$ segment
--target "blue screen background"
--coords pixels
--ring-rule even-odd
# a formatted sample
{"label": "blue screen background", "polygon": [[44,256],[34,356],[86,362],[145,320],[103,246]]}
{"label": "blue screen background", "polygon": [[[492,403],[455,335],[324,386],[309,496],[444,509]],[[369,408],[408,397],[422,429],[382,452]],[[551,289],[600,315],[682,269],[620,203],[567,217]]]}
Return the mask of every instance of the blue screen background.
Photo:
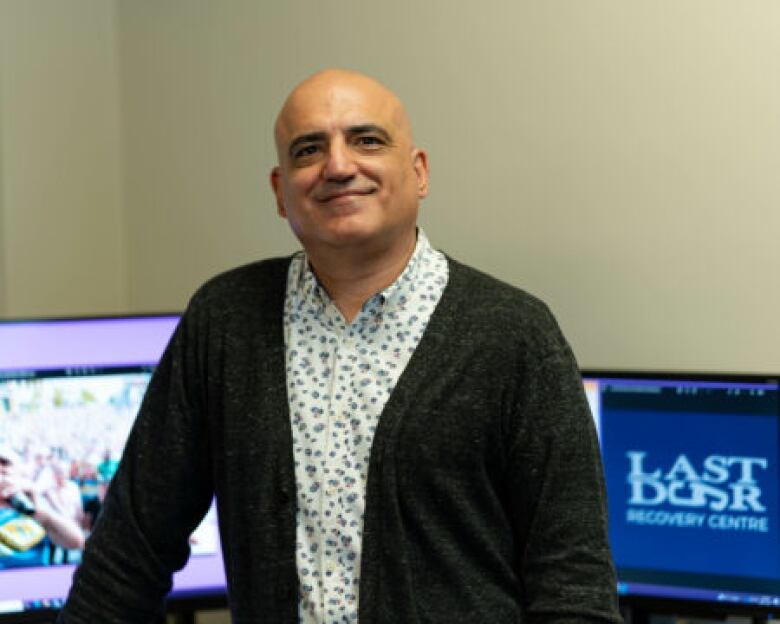
{"label": "blue screen background", "polygon": [[[603,408],[601,412],[602,426],[602,448],[609,500],[610,537],[616,564],[621,567],[761,578],[780,579],[780,544],[778,529],[778,423],[775,417],[757,415],[610,409]],[[697,471],[701,473],[704,459],[711,455],[760,457],[769,459],[768,469],[753,468],[753,475],[761,488],[760,502],[766,509],[765,513],[725,511],[719,512],[704,508],[674,506],[666,502],[653,507],[629,506],[631,490],[628,478],[631,466],[626,451],[645,451],[644,472],[650,473],[659,467],[665,475],[680,454],[685,454]],[[706,523],[701,527],[656,526],[631,524],[626,521],[628,507],[647,510],[705,514],[768,516],[769,532],[711,529]],[[741,470],[734,465],[729,482],[736,480]]]}

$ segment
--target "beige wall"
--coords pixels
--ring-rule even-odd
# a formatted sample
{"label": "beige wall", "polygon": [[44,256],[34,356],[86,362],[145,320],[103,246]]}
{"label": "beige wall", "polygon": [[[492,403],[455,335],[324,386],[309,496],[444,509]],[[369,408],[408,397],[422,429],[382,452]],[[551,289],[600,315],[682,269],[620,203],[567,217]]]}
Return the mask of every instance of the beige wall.
{"label": "beige wall", "polygon": [[[0,319],[6,310],[6,292],[5,277],[7,262],[5,251],[4,214],[5,216],[4,203],[3,181],[4,169],[3,165],[4,151],[2,147],[3,139],[3,125],[4,121],[2,101],[3,101],[3,54],[4,50],[3,45],[3,39],[0,35]],[[3,16],[2,9],[0,9],[0,20]]]}
{"label": "beige wall", "polygon": [[127,308],[126,270],[121,182],[121,153],[119,115],[119,86],[115,3],[107,0],[69,0],[65,3],[43,0],[1,0],[0,7],[0,179],[1,262],[2,312],[8,316],[113,313]]}
{"label": "beige wall", "polygon": [[280,58],[278,24],[283,21],[285,3],[238,2],[142,2],[120,2],[123,109],[130,303],[134,310],[181,309],[196,286],[214,272],[267,255],[287,252],[293,245],[284,223],[274,216],[266,179],[271,160],[269,124],[284,86],[271,87],[265,77]]}
{"label": "beige wall", "polygon": [[583,365],[780,371],[780,334],[773,329],[780,304],[778,245],[780,189],[780,82],[780,4],[770,1],[685,0],[672,2],[491,2],[489,7],[449,2],[288,1],[284,2],[120,1],[130,305],[134,309],[177,308],[202,278],[234,264],[292,249],[295,244],[275,215],[265,176],[273,163],[269,125],[284,94],[295,81],[324,64],[349,66],[375,74],[400,92],[415,119],[419,142],[429,147],[433,171],[432,193],[424,206],[423,222],[436,246],[545,298],[555,310]]}
{"label": "beige wall", "polygon": [[780,182],[780,83],[772,79],[780,68],[780,5],[771,0],[736,3],[726,0],[637,3],[597,0],[586,3],[493,1],[489,10],[443,0],[391,3],[358,1],[265,3],[252,0],[117,0],[1,0],[0,12],[0,310],[6,315],[41,315],[179,309],[197,284],[216,271],[259,257],[289,252],[296,244],[274,212],[266,176],[274,161],[269,126],[283,96],[296,80],[323,65],[344,65],[374,73],[402,94],[416,122],[418,141],[429,148],[433,170],[432,191],[421,218],[434,242],[451,254],[539,294],[552,305],[584,365],[749,370],[780,370],[780,339],[773,329],[780,298],[777,285]]}

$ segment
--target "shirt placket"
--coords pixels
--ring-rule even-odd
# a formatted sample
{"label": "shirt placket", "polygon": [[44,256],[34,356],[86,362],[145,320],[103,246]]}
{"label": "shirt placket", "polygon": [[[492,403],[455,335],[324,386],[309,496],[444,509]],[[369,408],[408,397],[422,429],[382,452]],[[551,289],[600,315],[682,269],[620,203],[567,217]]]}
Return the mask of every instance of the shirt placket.
{"label": "shirt placket", "polygon": [[346,465],[351,460],[350,449],[345,438],[348,425],[350,404],[354,402],[350,380],[356,369],[356,349],[357,331],[354,325],[348,327],[339,317],[337,326],[338,340],[335,347],[332,373],[323,462],[323,487],[321,491],[320,510],[323,531],[320,555],[320,573],[322,581],[322,603],[326,622],[340,621],[342,615],[347,613],[353,606],[347,597],[353,594],[353,588],[348,585],[342,564],[344,543],[349,541],[343,521],[346,516],[344,504]]}

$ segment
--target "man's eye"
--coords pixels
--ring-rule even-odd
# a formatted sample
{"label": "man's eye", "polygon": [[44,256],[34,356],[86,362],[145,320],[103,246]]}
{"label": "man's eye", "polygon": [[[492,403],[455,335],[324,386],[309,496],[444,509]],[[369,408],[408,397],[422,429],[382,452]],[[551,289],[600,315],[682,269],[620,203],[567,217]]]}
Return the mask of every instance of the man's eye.
{"label": "man's eye", "polygon": [[295,159],[305,158],[314,154],[318,151],[318,146],[314,145],[307,145],[298,149],[292,154]]}
{"label": "man's eye", "polygon": [[383,144],[383,141],[378,137],[369,135],[367,136],[361,136],[356,139],[357,145],[368,147],[379,146]]}

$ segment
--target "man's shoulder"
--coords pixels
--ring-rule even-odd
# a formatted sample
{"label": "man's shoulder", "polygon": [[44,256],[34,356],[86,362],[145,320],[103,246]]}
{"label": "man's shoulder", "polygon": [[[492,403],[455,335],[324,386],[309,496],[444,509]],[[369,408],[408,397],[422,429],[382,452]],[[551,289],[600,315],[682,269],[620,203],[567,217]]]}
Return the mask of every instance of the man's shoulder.
{"label": "man's shoulder", "polygon": [[210,278],[198,289],[198,293],[210,295],[233,293],[247,289],[260,290],[274,289],[272,290],[284,289],[287,273],[292,256],[277,257],[260,260],[229,269]]}
{"label": "man's shoulder", "polygon": [[441,303],[447,302],[442,310],[443,324],[450,333],[457,333],[467,342],[477,341],[486,348],[494,348],[499,351],[517,349],[532,358],[543,358],[550,354],[568,351],[568,346],[555,317],[546,303],[536,296],[522,289],[448,257],[450,276],[447,291]]}
{"label": "man's shoulder", "polygon": [[271,258],[253,262],[224,271],[209,279],[198,288],[190,302],[189,309],[208,309],[212,311],[228,311],[233,309],[260,306],[281,302],[284,296],[287,273],[292,256]]}
{"label": "man's shoulder", "polygon": [[471,304],[464,306],[467,311],[472,311],[480,315],[492,316],[496,314],[513,316],[527,320],[531,319],[548,320],[553,317],[546,303],[536,296],[521,288],[510,284],[471,266],[467,265],[447,256],[450,273],[450,285],[455,298]]}

